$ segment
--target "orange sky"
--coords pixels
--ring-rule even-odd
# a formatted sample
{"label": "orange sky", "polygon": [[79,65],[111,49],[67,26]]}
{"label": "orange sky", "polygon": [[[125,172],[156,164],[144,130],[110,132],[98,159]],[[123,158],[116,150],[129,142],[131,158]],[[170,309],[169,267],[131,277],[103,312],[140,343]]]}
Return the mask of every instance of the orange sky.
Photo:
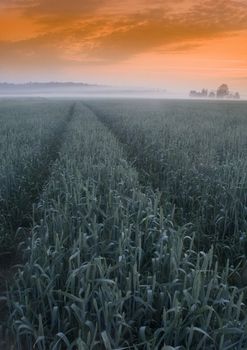
{"label": "orange sky", "polygon": [[191,88],[215,88],[221,83],[228,83],[231,89],[247,94],[247,0],[127,0],[123,2],[116,0],[0,0],[0,80],[17,82],[54,80],[59,81],[73,80],[118,85],[152,86],[166,88],[170,91],[184,92]]}

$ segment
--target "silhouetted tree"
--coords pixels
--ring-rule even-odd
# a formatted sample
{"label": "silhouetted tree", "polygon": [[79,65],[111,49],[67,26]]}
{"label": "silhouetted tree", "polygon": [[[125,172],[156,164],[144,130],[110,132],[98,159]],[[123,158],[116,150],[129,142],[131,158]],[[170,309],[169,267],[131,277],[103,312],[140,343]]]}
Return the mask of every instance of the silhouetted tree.
{"label": "silhouetted tree", "polygon": [[217,97],[219,98],[223,98],[229,95],[229,89],[227,84],[222,84],[217,90]]}

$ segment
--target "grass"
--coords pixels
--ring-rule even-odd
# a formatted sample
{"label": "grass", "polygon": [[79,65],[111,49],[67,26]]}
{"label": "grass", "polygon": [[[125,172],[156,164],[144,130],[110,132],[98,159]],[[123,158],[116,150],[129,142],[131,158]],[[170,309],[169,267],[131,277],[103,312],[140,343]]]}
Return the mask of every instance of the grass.
{"label": "grass", "polygon": [[5,102],[0,109],[1,119],[0,156],[0,178],[1,182],[0,195],[0,260],[5,264],[9,259],[13,261],[13,253],[16,249],[16,245],[22,240],[16,236],[23,234],[21,232],[23,228],[29,228],[33,220],[32,211],[32,207],[41,191],[44,183],[49,174],[49,168],[54,159],[58,150],[61,137],[71,113],[68,103],[61,102],[54,102],[47,104],[37,101],[23,103],[18,107],[13,107],[12,102]]}
{"label": "grass", "polygon": [[[247,179],[246,175],[247,169],[247,145],[246,141],[247,123],[245,103],[185,102],[181,103],[169,101],[153,101],[146,102],[134,101],[127,103],[120,101],[114,101],[110,103],[102,101],[88,102],[89,106],[126,147],[130,161],[134,163],[141,175],[141,180],[144,186],[149,182],[154,189],[158,189],[162,192],[164,199],[164,204],[169,204],[175,208],[174,220],[181,225],[188,222],[193,223],[199,247],[210,248],[211,244],[218,247],[220,256],[224,256],[222,249],[226,248],[225,256],[232,255],[233,260],[239,253],[247,228]],[[226,247],[231,245],[231,253]]]}
{"label": "grass", "polygon": [[[6,297],[9,313],[8,323],[2,326],[2,333],[13,338],[15,349],[148,349],[220,349],[247,349],[246,290],[241,283],[237,285],[235,277],[241,278],[241,272],[236,263],[244,254],[243,247],[239,244],[241,223],[246,219],[235,203],[243,203],[245,159],[243,154],[245,120],[241,118],[242,104],[222,104],[204,105],[156,101],[151,103],[118,101],[87,101],[88,109],[83,102],[77,101],[74,107],[73,117],[62,136],[60,152],[56,152],[51,168],[34,207],[34,222],[24,250],[24,264],[19,266],[13,282],[9,285]],[[217,163],[218,141],[219,124],[226,122],[224,112],[227,107],[236,117],[236,136],[229,139],[230,148],[225,151],[224,161]],[[208,219],[216,220],[208,206],[215,205],[213,213],[218,213],[218,201],[220,197],[228,210],[234,205],[235,224],[232,236],[216,225],[207,223]],[[230,259],[220,259],[218,246],[234,250]],[[215,179],[209,168],[228,164],[229,168],[219,172]],[[222,184],[232,189],[233,205],[228,203]],[[197,165],[209,153],[202,169]],[[167,140],[164,136],[165,131],[171,135]],[[227,136],[221,133],[221,139],[227,140]],[[208,207],[202,200],[200,196],[207,200]],[[204,149],[207,137],[208,150]],[[210,225],[215,228],[212,233],[209,229]],[[191,177],[198,171],[198,178]],[[209,242],[214,234],[218,237]],[[189,192],[194,199],[187,198]],[[231,160],[230,166],[226,161]]]}

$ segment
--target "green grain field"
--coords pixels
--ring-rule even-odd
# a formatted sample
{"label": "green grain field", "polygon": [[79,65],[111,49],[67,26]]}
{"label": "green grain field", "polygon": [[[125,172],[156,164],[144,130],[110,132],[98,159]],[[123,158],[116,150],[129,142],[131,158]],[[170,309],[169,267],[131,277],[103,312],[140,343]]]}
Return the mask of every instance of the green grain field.
{"label": "green grain field", "polygon": [[36,350],[140,350],[247,350],[247,102],[103,99],[80,100],[24,99],[1,99],[0,105],[0,349]]}

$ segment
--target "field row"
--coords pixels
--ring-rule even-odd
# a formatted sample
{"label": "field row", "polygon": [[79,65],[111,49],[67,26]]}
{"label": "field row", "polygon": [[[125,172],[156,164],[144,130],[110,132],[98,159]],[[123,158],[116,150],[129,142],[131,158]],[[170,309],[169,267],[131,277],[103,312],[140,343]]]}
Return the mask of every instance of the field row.
{"label": "field row", "polygon": [[12,101],[6,102],[1,104],[0,112],[1,118],[0,143],[0,181],[1,185],[0,190],[0,262],[7,264],[11,260],[13,263],[13,255],[16,249],[16,245],[20,242],[23,237],[23,230],[17,230],[20,228],[28,228],[33,221],[32,208],[33,204],[37,199],[49,174],[50,166],[56,157],[60,147],[66,127],[73,115],[73,106],[67,102],[56,102],[46,103],[36,100],[28,102],[20,102],[15,105]]}
{"label": "field row", "polygon": [[[34,224],[25,253],[26,263],[20,268],[10,289],[7,298],[9,310],[8,332],[14,336],[16,349],[108,349],[161,349],[170,346],[181,349],[245,349],[247,345],[247,324],[245,300],[245,291],[229,285],[229,280],[234,273],[229,265],[219,271],[213,248],[203,252],[197,252],[196,234],[191,233],[191,225],[173,225],[173,214],[166,215],[163,197],[159,191],[154,191],[152,180],[144,186],[144,179],[128,161],[125,149],[107,127],[100,122],[93,112],[78,101],[74,108],[73,119],[67,128],[58,158],[54,163],[46,185],[35,208],[35,217],[41,219]],[[138,158],[142,149],[148,149],[139,137],[137,126],[132,124],[131,136],[125,144],[132,146],[134,141],[142,142],[136,149]],[[131,121],[123,125],[123,119],[116,117],[116,122],[124,133]],[[101,117],[108,115],[101,105]],[[110,127],[118,137],[117,128]],[[136,131],[136,140],[132,131]]]}
{"label": "field row", "polygon": [[91,101],[86,103],[96,114],[102,122],[106,124],[124,146],[130,160],[138,170],[141,182],[144,186],[148,183],[152,185],[153,189],[159,189],[162,193],[164,206],[167,213],[174,212],[174,221],[180,225],[191,222],[196,233],[196,238],[199,249],[209,248],[213,244],[218,250],[224,264],[227,258],[231,258],[231,262],[237,264],[236,259],[247,253],[247,249],[243,251],[243,241],[246,241],[247,223],[247,143],[246,139],[247,125],[246,104],[205,102],[141,101]]}

